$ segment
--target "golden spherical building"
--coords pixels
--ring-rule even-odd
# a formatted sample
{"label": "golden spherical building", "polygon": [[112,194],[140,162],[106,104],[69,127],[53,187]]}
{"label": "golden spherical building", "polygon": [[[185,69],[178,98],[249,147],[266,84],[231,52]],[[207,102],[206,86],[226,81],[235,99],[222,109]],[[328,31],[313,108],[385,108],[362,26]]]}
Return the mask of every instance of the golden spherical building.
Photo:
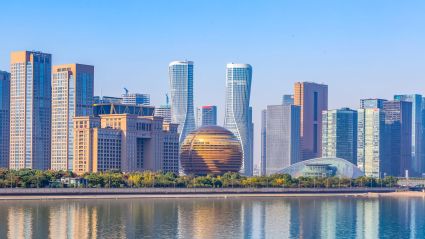
{"label": "golden spherical building", "polygon": [[242,162],[242,151],[240,143],[234,134],[225,128],[217,126],[203,126],[187,135],[181,147],[181,151],[180,155],[181,165],[185,174],[204,175],[210,174],[219,175],[228,172],[239,172]]}

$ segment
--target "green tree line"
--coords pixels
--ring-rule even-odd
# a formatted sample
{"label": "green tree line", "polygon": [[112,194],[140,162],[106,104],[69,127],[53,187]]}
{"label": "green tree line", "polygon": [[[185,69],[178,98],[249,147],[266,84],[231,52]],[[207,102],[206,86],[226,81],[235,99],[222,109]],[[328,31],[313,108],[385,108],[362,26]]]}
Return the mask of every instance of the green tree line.
{"label": "green tree line", "polygon": [[[255,176],[249,177],[243,176],[238,173],[227,173],[217,176],[212,175],[202,176],[186,175],[188,176],[179,176],[173,173],[169,173],[147,171],[139,172],[125,173],[109,171],[108,172],[90,173],[78,176],[71,172],[46,170],[48,171],[26,169],[16,170],[0,169],[0,188],[12,188],[16,187],[25,188],[66,187],[88,187],[111,188],[122,188],[165,187],[196,188],[221,188],[244,187],[275,187],[298,188],[336,188],[359,187],[391,187],[396,186],[397,178],[391,177],[386,177],[382,179],[367,177],[361,177],[354,179],[335,177],[320,178],[308,177],[302,177],[294,178],[287,174],[276,174],[268,176]],[[75,178],[77,183],[69,184],[60,179]]]}

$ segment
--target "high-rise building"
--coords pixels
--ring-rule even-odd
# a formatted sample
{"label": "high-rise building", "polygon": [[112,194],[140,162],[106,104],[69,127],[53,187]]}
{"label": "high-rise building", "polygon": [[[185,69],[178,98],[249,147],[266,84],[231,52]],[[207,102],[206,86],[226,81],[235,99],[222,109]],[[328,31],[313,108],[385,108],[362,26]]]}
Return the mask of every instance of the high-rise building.
{"label": "high-rise building", "polygon": [[320,84],[309,82],[297,82],[294,86],[294,104],[300,106],[301,106],[301,160],[305,160],[318,157],[321,157],[322,129],[322,111],[328,109],[328,85]]}
{"label": "high-rise building", "polygon": [[385,115],[382,109],[376,108],[367,108],[363,109],[358,109],[358,131],[357,154],[357,165],[360,170],[364,172],[366,176],[377,177],[382,177],[386,174],[389,175],[385,167],[384,156],[385,123]]}
{"label": "high-rise building", "polygon": [[265,162],[266,166],[266,176],[277,172],[291,165],[300,161],[300,106],[290,105],[268,105],[266,112],[266,154],[265,152],[266,158]]}
{"label": "high-rise building", "polygon": [[208,105],[210,106],[202,106],[200,110],[201,110],[201,117],[200,122],[201,120],[201,125],[199,126],[206,126],[217,125],[217,107],[213,105]]}
{"label": "high-rise building", "polygon": [[136,105],[144,105],[149,106],[150,104],[150,95],[148,94],[134,93],[130,93],[126,92],[125,94],[122,94],[123,104]]}
{"label": "high-rise building", "polygon": [[195,122],[196,128],[198,128],[202,126],[202,112],[201,108],[197,107],[195,113]]}
{"label": "high-rise building", "polygon": [[166,96],[166,104],[164,105],[159,106],[161,107],[156,107],[154,111],[154,115],[160,117],[161,117],[164,119],[164,123],[171,123],[171,108],[169,104],[169,98],[167,93]]}
{"label": "high-rise building", "polygon": [[94,104],[122,104],[123,102],[123,98],[118,97],[106,96],[94,96],[93,99]]}
{"label": "high-rise building", "polygon": [[178,124],[178,132],[180,135],[180,142],[182,142],[188,133],[189,133],[195,129],[194,103],[193,102],[193,61],[174,61],[169,64],[169,78],[170,86],[171,108],[171,119],[172,123]]}
{"label": "high-rise building", "polygon": [[10,73],[4,71],[0,71],[0,168],[9,168],[9,143],[10,133],[9,129],[10,127],[10,119],[9,121],[10,115]]}
{"label": "high-rise building", "polygon": [[227,64],[226,75],[226,88],[225,111],[224,127],[230,130],[237,137],[241,144],[243,153],[243,161],[241,169],[241,173],[247,176],[251,176],[253,172],[252,143],[252,132],[253,128],[252,119],[252,110],[250,110],[250,96],[252,76],[252,67],[248,64],[235,64],[231,63]]}
{"label": "high-rise building", "polygon": [[389,175],[396,176],[404,176],[406,171],[406,170],[411,171],[411,156],[412,134],[412,103],[405,101],[386,101],[383,105],[383,109],[385,114],[386,136],[386,142],[385,146],[388,171]]}
{"label": "high-rise building", "polygon": [[368,99],[361,99],[360,102],[360,108],[364,109],[369,108],[377,108],[382,109],[383,107],[384,102],[388,101],[385,99],[380,99],[376,98],[372,99],[370,98]]}
{"label": "high-rise building", "polygon": [[103,103],[101,104],[94,104],[93,107],[93,112],[94,116],[98,116],[104,114],[131,114],[141,116],[153,116],[155,108],[153,106],[135,105],[128,105],[117,103]]}
{"label": "high-rise building", "polygon": [[260,172],[260,176],[265,176],[266,174],[266,164],[267,146],[266,142],[267,130],[267,110],[262,110],[261,113],[261,153]]}
{"label": "high-rise building", "polygon": [[294,104],[294,95],[293,95],[286,94],[282,96],[282,104],[285,105],[290,105]]}
{"label": "high-rise building", "polygon": [[97,117],[88,116],[74,117],[74,124],[75,143],[74,150],[74,166],[73,171],[79,174],[87,172],[95,172],[111,170],[118,170],[126,172],[148,170],[170,172],[178,173],[179,165],[179,144],[176,124],[163,124],[163,118],[151,116],[141,116],[126,114],[114,114],[112,115],[101,115]]}
{"label": "high-rise building", "polygon": [[72,170],[73,156],[73,145],[74,141],[73,132],[73,118],[76,116],[88,116],[94,114],[92,109],[94,89],[94,67],[89,65],[75,64],[66,64],[62,65],[53,66],[52,73],[52,118],[51,125],[52,129],[51,134],[51,169],[56,170]]}
{"label": "high-rise building", "polygon": [[403,101],[407,101],[412,103],[412,137],[411,154],[412,160],[411,165],[412,173],[417,176],[421,176],[423,169],[425,165],[425,151],[423,147],[423,130],[424,130],[422,122],[422,110],[424,106],[423,99],[422,95],[416,94],[412,94],[410,95],[395,95],[393,100]]}
{"label": "high-rise building", "polygon": [[11,52],[10,111],[10,160],[9,165],[11,169],[15,169],[28,168],[45,170],[50,168],[51,120],[51,55],[46,53],[29,51]]}
{"label": "high-rise building", "polygon": [[345,159],[356,165],[357,161],[357,111],[346,108],[341,109],[322,111],[322,157],[329,158],[333,158],[335,157]]}

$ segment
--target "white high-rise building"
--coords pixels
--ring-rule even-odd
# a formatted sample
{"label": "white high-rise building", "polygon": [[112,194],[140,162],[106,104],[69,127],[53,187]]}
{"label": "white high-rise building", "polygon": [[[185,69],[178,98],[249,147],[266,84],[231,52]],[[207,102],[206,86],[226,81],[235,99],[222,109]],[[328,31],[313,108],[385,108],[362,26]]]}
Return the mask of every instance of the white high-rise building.
{"label": "white high-rise building", "polygon": [[12,169],[19,169],[26,168],[46,170],[50,168],[51,120],[51,54],[29,51],[11,52],[10,109],[10,156],[9,167]]}
{"label": "white high-rise building", "polygon": [[193,102],[193,61],[174,61],[169,64],[169,78],[170,86],[171,108],[171,119],[172,123],[178,124],[178,132],[180,135],[179,141],[181,142],[185,139],[186,135],[195,129],[194,103]]}
{"label": "white high-rise building", "polygon": [[235,64],[231,63],[227,64],[226,75],[226,89],[225,114],[224,127],[228,129],[235,134],[235,135],[239,140],[241,144],[243,153],[243,161],[240,173],[250,177],[253,173],[253,142],[252,144],[253,138],[252,132],[253,127],[250,106],[250,96],[252,76],[252,67],[248,64]]}
{"label": "white high-rise building", "polygon": [[52,81],[52,131],[51,154],[51,169],[56,170],[73,170],[74,149],[73,118],[77,116],[89,116],[93,114],[92,104],[93,106],[94,82],[94,67],[89,65],[75,64],[53,66]]}

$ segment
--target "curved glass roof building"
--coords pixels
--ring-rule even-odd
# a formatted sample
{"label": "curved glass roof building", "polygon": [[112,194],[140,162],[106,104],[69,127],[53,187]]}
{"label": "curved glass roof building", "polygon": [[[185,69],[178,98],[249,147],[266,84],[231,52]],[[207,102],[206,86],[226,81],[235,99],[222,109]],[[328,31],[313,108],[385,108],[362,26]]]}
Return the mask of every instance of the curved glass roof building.
{"label": "curved glass roof building", "polygon": [[250,96],[252,76],[252,67],[248,64],[237,64],[229,63],[226,68],[226,88],[225,111],[224,127],[231,131],[237,138],[239,140],[242,147],[243,159],[241,173],[247,176],[251,176],[253,172],[252,137],[252,110],[250,110]]}
{"label": "curved glass roof building", "polygon": [[204,126],[188,134],[181,147],[180,159],[182,168],[185,174],[204,175],[210,174],[219,175],[229,172],[238,172],[240,169],[242,161],[242,151],[239,141],[231,131],[219,126]]}
{"label": "curved glass roof building", "polygon": [[187,134],[195,129],[195,121],[193,101],[193,61],[174,61],[169,64],[169,79],[170,87],[171,109],[171,119],[172,123],[178,124],[178,132],[180,135],[179,141],[182,142],[185,138]]}
{"label": "curved glass roof building", "polygon": [[338,158],[313,158],[315,159],[306,160],[292,165],[276,173],[285,174],[289,174],[293,177],[298,177],[302,176],[311,177],[326,177],[333,176],[347,178],[357,178],[365,175],[356,165],[344,159]]}

